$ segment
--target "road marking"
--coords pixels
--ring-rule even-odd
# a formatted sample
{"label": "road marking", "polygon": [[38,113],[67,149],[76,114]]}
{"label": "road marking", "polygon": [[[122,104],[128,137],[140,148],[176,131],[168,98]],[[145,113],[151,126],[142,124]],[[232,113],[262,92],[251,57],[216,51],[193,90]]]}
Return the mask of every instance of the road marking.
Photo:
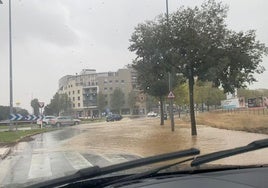
{"label": "road marking", "polygon": [[50,160],[48,154],[47,154],[41,153],[43,154],[36,154],[32,155],[31,165],[30,170],[28,175],[28,179],[32,179],[42,177],[47,177],[52,176],[51,168],[50,164]]}
{"label": "road marking", "polygon": [[73,168],[78,170],[79,169],[90,167],[94,166],[79,153],[77,152],[67,152],[65,153],[64,154],[65,158],[67,159],[72,166]]}
{"label": "road marking", "polygon": [[10,168],[11,164],[11,160],[7,159],[6,159],[0,162],[0,170],[1,168],[0,173],[0,188],[3,184],[4,186],[4,180],[6,176],[7,176],[9,171],[11,167]]}
{"label": "road marking", "polygon": [[120,155],[116,154],[107,154],[109,155],[105,155],[106,157],[104,158],[108,160],[113,164],[115,164],[124,162],[128,161],[128,160]]}

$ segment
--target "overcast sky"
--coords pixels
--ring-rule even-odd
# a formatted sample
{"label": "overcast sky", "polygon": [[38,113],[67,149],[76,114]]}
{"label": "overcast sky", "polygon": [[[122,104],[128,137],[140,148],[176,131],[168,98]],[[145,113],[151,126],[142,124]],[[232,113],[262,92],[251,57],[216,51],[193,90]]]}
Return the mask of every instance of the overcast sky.
{"label": "overcast sky", "polygon": [[[37,98],[47,104],[58,89],[58,80],[64,75],[77,73],[86,68],[95,69],[99,72],[114,71],[131,63],[135,56],[128,49],[130,37],[138,23],[153,19],[160,14],[165,13],[165,0],[12,0],[12,17],[13,71],[14,107],[18,101],[21,107],[28,109],[31,112],[30,102],[32,98]],[[227,22],[229,28],[237,31],[253,29],[257,30],[257,38],[268,46],[268,0],[224,0],[223,2],[229,5],[229,10]],[[8,8],[8,0],[2,0],[3,4],[0,4],[0,105],[9,105],[9,73]],[[200,5],[203,1],[191,0],[169,0],[169,8],[170,12],[176,11],[181,6],[189,6]],[[263,74],[255,77],[260,81],[249,87],[252,88],[268,88],[268,71]],[[263,65],[268,69],[268,58],[263,58]]]}

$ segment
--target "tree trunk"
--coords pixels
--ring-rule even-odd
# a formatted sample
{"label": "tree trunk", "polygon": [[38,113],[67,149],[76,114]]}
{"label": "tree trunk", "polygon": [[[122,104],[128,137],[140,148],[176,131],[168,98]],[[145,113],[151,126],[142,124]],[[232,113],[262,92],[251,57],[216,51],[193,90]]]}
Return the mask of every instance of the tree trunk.
{"label": "tree trunk", "polygon": [[210,111],[210,107],[208,103],[207,104],[207,111]]}
{"label": "tree trunk", "polygon": [[[193,78],[192,73],[189,77],[189,93],[190,105],[190,109],[191,125],[191,132],[192,136],[197,135],[196,124],[195,118],[194,107],[194,76]],[[191,70],[190,70],[191,72],[193,71]]]}
{"label": "tree trunk", "polygon": [[163,103],[163,98],[161,95],[160,100],[160,113],[161,113],[160,117],[161,121],[160,120],[160,125],[164,125],[164,116]]}

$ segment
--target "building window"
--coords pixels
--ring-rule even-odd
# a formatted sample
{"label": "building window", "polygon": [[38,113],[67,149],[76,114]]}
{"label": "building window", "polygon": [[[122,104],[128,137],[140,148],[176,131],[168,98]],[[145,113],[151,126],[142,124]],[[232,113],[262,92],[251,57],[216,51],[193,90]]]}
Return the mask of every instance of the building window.
{"label": "building window", "polygon": [[80,103],[78,103],[78,107],[80,107]]}
{"label": "building window", "polygon": [[112,83],[114,81],[110,80],[109,83]]}
{"label": "building window", "polygon": [[75,108],[75,104],[73,104],[73,108]]}
{"label": "building window", "polygon": [[80,90],[78,90],[77,93],[80,94]]}
{"label": "building window", "polygon": [[75,91],[73,91],[73,94],[75,94]]}
{"label": "building window", "polygon": [[116,83],[120,82],[118,81],[120,80],[115,80]]}
{"label": "building window", "polygon": [[124,80],[121,80],[121,83],[124,83]]}
{"label": "building window", "polygon": [[104,91],[107,91],[107,88],[104,88]]}
{"label": "building window", "polygon": [[69,95],[71,95],[71,92],[69,90]]}
{"label": "building window", "polygon": [[106,94],[103,96],[106,98],[109,96]]}
{"label": "building window", "polygon": [[75,97],[73,97],[73,101],[75,101]]}
{"label": "building window", "polygon": [[80,96],[78,96],[78,102],[80,100]]}
{"label": "building window", "polygon": [[111,92],[113,89],[111,86],[110,88]]}

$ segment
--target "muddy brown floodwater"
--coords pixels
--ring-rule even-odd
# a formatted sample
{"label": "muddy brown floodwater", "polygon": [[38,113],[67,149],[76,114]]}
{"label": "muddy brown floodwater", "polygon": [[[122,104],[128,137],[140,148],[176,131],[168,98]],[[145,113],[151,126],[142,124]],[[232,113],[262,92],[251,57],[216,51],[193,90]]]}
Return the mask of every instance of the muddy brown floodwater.
{"label": "muddy brown floodwater", "polygon": [[[82,151],[92,151],[104,154],[111,153],[122,153],[138,155],[143,157],[186,149],[193,147],[200,149],[202,155],[204,154],[225,149],[229,149],[245,145],[253,141],[260,139],[268,138],[268,135],[262,134],[249,133],[241,131],[234,131],[214,128],[201,125],[197,126],[198,135],[193,137],[191,135],[191,131],[189,125],[182,125],[176,124],[175,132],[171,132],[169,120],[166,122],[164,126],[159,126],[159,119],[155,118],[145,118],[141,119],[124,119],[118,122],[107,122],[77,126],[73,128],[83,130],[83,133],[72,138],[65,142],[63,146],[66,149]],[[216,164],[231,164],[240,165],[249,164],[268,164],[268,149],[262,149],[262,150],[251,152],[247,154],[242,154],[213,162]]]}

